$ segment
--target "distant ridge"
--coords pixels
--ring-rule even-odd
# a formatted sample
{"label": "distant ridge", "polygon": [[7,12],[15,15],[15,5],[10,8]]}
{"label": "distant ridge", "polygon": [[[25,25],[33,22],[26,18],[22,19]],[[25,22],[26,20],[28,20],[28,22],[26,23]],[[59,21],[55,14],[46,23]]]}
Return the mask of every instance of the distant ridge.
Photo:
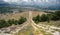
{"label": "distant ridge", "polygon": [[[43,4],[45,3],[42,4],[44,5],[40,4],[38,6],[38,3],[36,3],[30,4],[32,3],[28,4],[27,2],[23,2],[19,4],[13,4],[15,3],[9,4],[8,2],[0,1],[0,7],[10,7],[14,8],[15,6],[15,8],[20,7],[18,8],[22,7],[27,8],[25,7],[33,9],[31,8],[34,8],[44,10],[60,10],[60,5],[58,4],[51,5],[50,3],[48,6],[48,3]],[[3,3],[2,4],[2,2],[3,2]]]}

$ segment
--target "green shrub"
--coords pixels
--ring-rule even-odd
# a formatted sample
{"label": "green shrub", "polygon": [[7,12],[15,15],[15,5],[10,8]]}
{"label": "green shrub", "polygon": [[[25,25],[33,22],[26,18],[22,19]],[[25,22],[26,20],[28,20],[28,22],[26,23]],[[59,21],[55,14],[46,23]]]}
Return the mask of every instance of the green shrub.
{"label": "green shrub", "polygon": [[60,20],[59,16],[58,16],[54,14],[51,20],[55,21]]}
{"label": "green shrub", "polygon": [[35,17],[33,17],[33,21],[36,23],[48,21],[49,23],[51,19],[50,16],[52,15],[48,14],[49,15],[44,14],[40,16],[38,15]]}
{"label": "green shrub", "polygon": [[18,24],[21,24],[25,22],[26,20],[27,22],[27,19],[23,17],[22,17],[18,20]]}
{"label": "green shrub", "polygon": [[35,17],[33,17],[33,21],[36,23],[40,22],[44,22],[47,21],[48,23],[52,20],[55,21],[60,20],[60,11],[57,11],[53,13],[44,14],[40,15],[42,16],[38,15]]}
{"label": "green shrub", "polygon": [[53,17],[53,14],[47,14],[48,19],[47,17],[48,24],[50,22]]}
{"label": "green shrub", "polygon": [[[55,21],[60,20],[60,11],[54,11],[56,12],[49,14],[53,17],[49,17],[51,18],[51,20]],[[48,14],[47,13],[47,15],[48,15]]]}
{"label": "green shrub", "polygon": [[26,20],[27,22],[27,19],[23,17],[22,17],[18,20],[16,20],[12,19],[7,21],[4,20],[0,20],[0,28],[7,27],[8,27],[14,24],[14,25],[18,25],[19,23],[19,25],[25,22]]}
{"label": "green shrub", "polygon": [[38,15],[35,17],[33,17],[33,21],[36,23],[40,22],[41,20],[40,16]]}
{"label": "green shrub", "polygon": [[0,28],[7,27],[9,26],[9,22],[8,24],[7,21],[3,20],[0,20]]}
{"label": "green shrub", "polygon": [[42,15],[41,16],[41,22],[44,22],[48,20],[48,16],[44,14]]}
{"label": "green shrub", "polygon": [[19,24],[17,23],[18,21],[13,19],[11,20],[6,21],[10,24],[10,26],[14,24],[15,25]]}
{"label": "green shrub", "polygon": [[55,11],[55,13],[53,13],[59,17],[60,17],[60,11]]}

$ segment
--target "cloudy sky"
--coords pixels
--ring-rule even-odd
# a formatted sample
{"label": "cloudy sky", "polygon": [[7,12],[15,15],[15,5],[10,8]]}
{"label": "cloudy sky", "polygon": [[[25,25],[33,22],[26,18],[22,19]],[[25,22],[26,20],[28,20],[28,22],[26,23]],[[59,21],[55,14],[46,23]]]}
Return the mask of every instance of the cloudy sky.
{"label": "cloudy sky", "polygon": [[29,3],[30,2],[42,3],[46,2],[49,3],[60,3],[60,0],[0,0],[1,1],[8,2],[9,3],[13,2],[11,3],[16,3],[25,2]]}
{"label": "cloudy sky", "polygon": [[14,5],[12,4],[21,5],[32,5],[36,6],[36,5],[40,7],[52,7],[58,9],[60,9],[60,0],[0,0],[0,6],[3,5],[8,4],[6,5],[10,4]]}
{"label": "cloudy sky", "polygon": [[42,5],[60,5],[60,0],[0,0],[0,3],[6,3],[4,2],[11,4],[31,4]]}

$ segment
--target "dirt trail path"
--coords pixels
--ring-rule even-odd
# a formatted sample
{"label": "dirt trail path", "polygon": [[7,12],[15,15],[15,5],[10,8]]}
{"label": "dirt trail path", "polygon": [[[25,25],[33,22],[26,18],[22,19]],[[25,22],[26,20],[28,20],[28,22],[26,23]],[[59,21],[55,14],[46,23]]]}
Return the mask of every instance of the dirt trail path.
{"label": "dirt trail path", "polygon": [[32,11],[29,11],[29,19],[30,23],[34,29],[34,32],[33,30],[34,35],[43,35],[43,33],[39,30],[41,29],[37,28],[35,23],[33,22],[32,17]]}

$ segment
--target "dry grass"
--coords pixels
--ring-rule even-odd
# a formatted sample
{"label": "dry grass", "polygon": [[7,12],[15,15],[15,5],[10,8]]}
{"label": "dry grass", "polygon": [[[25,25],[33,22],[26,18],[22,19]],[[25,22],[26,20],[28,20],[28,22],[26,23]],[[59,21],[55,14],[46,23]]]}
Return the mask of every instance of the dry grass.
{"label": "dry grass", "polygon": [[[6,19],[4,20],[13,19],[18,20],[21,16],[24,17],[28,18],[29,16],[29,15],[28,11],[23,12],[19,13],[20,12],[14,13],[9,13],[11,14],[8,13],[4,14],[0,14],[0,19]],[[39,13],[39,15],[46,14],[45,12],[39,11],[32,11],[32,18],[38,15]]]}
{"label": "dry grass", "polygon": [[32,18],[38,15],[42,16],[40,15],[44,14],[48,14],[42,11],[33,11],[32,14]]}
{"label": "dry grass", "polygon": [[24,17],[28,18],[28,12],[23,12],[19,13],[20,12],[16,13],[12,13],[8,14],[9,13],[5,14],[0,14],[0,19],[5,19],[6,20],[10,19],[14,19],[18,20],[21,16]]}

